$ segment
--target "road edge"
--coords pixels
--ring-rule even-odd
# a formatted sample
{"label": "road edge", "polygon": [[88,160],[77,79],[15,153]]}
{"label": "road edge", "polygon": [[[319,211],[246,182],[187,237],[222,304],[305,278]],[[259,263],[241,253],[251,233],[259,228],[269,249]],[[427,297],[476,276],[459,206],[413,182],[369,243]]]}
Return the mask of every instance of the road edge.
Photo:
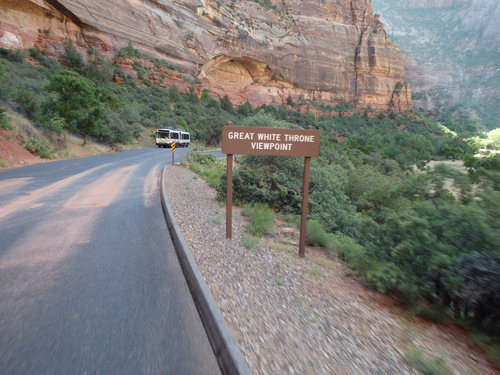
{"label": "road edge", "polygon": [[162,208],[169,232],[182,269],[194,301],[206,331],[221,370],[223,374],[232,375],[250,375],[252,374],[215,300],[206,283],[178,226],[170,206],[166,192],[165,171],[169,165],[165,165],[160,175],[161,199]]}

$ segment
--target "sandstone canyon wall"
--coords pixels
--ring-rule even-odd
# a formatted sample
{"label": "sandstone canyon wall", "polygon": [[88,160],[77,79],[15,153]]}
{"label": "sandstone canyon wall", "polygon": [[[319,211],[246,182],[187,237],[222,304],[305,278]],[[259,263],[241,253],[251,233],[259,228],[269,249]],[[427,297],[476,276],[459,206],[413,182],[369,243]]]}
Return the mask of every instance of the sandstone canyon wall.
{"label": "sandstone canyon wall", "polygon": [[413,95],[413,103],[415,107],[431,111],[437,118],[442,117],[453,111],[460,111],[470,117],[470,123],[475,123],[478,129],[486,130],[499,127],[500,109],[500,86],[498,85],[500,74],[500,2],[496,0],[372,0],[374,10],[380,13],[389,35],[396,45],[404,51],[406,80],[411,84]]}
{"label": "sandstone canyon wall", "polygon": [[391,43],[378,16],[373,14],[370,0],[265,0],[261,1],[231,0],[109,0],[105,2],[90,0],[0,0],[0,47],[19,49],[39,48],[49,54],[61,51],[64,38],[69,36],[83,52],[92,47],[114,59],[115,51],[131,43],[142,52],[174,63],[186,74],[196,75],[204,87],[219,95],[228,95],[235,105],[249,100],[253,105],[286,103],[288,96],[294,100],[307,99],[330,104],[350,102],[361,108],[405,110],[412,107],[410,88],[405,79],[401,53]]}
{"label": "sandstone canyon wall", "polygon": [[500,25],[500,2],[492,0],[475,0],[470,5],[470,6],[459,13],[458,17],[465,28],[478,34],[479,38],[480,46],[484,48],[493,48],[500,49],[500,39],[499,35]]}

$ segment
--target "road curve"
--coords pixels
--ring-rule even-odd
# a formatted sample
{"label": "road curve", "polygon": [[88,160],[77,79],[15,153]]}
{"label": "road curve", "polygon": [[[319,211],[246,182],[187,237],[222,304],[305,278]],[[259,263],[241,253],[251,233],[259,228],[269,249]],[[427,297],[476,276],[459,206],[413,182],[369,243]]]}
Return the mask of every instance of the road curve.
{"label": "road curve", "polygon": [[[0,374],[219,374],[220,370],[186,283],[166,227],[160,202],[158,179],[162,166],[171,162],[170,151],[150,148],[96,157],[47,163],[0,172]],[[176,159],[182,156],[178,149]]]}

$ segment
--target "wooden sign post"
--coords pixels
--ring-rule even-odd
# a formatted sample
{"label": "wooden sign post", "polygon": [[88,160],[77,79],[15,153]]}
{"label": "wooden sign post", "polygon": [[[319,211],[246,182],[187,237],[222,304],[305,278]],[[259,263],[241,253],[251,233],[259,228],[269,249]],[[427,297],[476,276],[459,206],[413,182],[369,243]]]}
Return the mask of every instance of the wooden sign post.
{"label": "wooden sign post", "polygon": [[232,239],[232,230],[233,156],[235,154],[269,155],[282,156],[305,156],[303,184],[302,205],[299,252],[299,256],[304,257],[305,253],[307,218],[311,157],[319,156],[320,134],[319,130],[309,129],[283,129],[256,127],[235,127],[231,121],[228,125],[223,127],[222,144],[222,152],[227,154],[226,232],[226,237]]}

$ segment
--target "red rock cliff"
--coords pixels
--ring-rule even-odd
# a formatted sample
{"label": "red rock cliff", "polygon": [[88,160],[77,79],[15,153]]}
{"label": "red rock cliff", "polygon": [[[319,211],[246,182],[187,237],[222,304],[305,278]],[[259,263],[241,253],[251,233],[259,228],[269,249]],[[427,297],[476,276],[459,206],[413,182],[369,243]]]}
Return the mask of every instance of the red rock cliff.
{"label": "red rock cliff", "polygon": [[216,94],[229,96],[236,105],[248,100],[253,104],[284,104],[289,96],[295,100],[302,98],[332,104],[351,101],[359,107],[404,110],[412,107],[410,87],[405,81],[401,55],[388,39],[383,25],[372,11],[370,0],[293,0],[265,0],[257,1],[235,0],[188,0],[184,1],[156,0],[109,0],[105,2],[81,0],[0,0],[0,47],[28,49],[34,46],[46,50],[61,50],[64,37],[68,36],[83,50],[92,47],[113,57],[115,51],[128,45],[129,41],[142,52],[173,62],[185,72],[198,76],[204,86]]}

